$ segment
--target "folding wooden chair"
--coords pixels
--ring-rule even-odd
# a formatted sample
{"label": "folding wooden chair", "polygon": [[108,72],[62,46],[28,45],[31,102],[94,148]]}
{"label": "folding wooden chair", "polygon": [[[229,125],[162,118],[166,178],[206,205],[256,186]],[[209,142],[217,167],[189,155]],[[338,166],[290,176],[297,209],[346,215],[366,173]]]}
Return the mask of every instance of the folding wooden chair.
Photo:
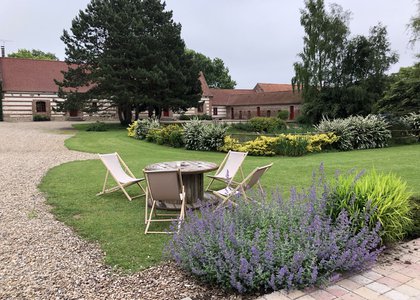
{"label": "folding wooden chair", "polygon": [[[178,231],[182,221],[185,217],[186,206],[185,193],[180,170],[171,170],[147,171],[143,169],[147,184],[145,210],[145,221],[146,225],[145,234],[150,233],[173,233],[168,231],[149,231],[149,228],[152,222],[169,222],[178,221]],[[158,203],[160,208],[161,207],[166,205],[171,206],[174,204],[180,204],[180,214],[166,213],[156,213]],[[166,217],[171,216],[175,216],[178,218],[168,218],[160,219],[161,216]],[[148,206],[151,202],[151,210],[148,214]]]}
{"label": "folding wooden chair", "polygon": [[[145,179],[143,178],[136,178],[125,163],[117,153],[111,153],[109,154],[98,154],[101,160],[105,166],[107,170],[102,190],[97,196],[116,191],[121,189],[128,199],[131,200],[145,195],[145,190],[139,183]],[[125,188],[135,184],[139,186],[143,193],[132,197],[128,193]],[[106,189],[109,173],[118,185],[111,188]]]}
{"label": "folding wooden chair", "polygon": [[256,184],[262,193],[263,191],[262,187],[260,183],[261,176],[274,164],[272,163],[265,166],[255,168],[243,181],[234,185],[230,185],[223,189],[217,191],[213,191],[213,194],[222,199],[222,201],[216,208],[216,209],[220,207],[228,202],[233,202],[231,198],[241,196],[246,200],[248,200],[248,196],[246,195],[246,191],[253,188]]}
{"label": "folding wooden chair", "polygon": [[240,170],[242,176],[242,180],[244,179],[244,175],[241,166],[246,157],[248,153],[246,152],[241,152],[229,151],[225,157],[215,175],[206,175],[212,179],[206,189],[208,192],[210,189],[210,187],[215,180],[221,181],[225,183],[229,187],[233,180],[237,172]]}

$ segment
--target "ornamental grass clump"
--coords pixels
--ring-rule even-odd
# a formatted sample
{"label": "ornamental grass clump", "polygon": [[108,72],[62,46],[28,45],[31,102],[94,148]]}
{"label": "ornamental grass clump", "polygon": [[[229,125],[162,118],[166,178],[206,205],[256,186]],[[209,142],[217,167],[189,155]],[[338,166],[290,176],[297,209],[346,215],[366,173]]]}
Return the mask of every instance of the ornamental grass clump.
{"label": "ornamental grass clump", "polygon": [[387,174],[379,173],[373,170],[366,173],[363,171],[358,173],[352,172],[338,175],[330,184],[331,188],[329,195],[330,200],[328,204],[330,212],[333,218],[339,214],[344,209],[348,212],[351,219],[357,219],[359,215],[363,213],[366,208],[370,206],[374,208],[372,215],[368,223],[363,221],[359,223],[352,221],[358,228],[362,228],[366,223],[372,229],[378,221],[381,225],[380,235],[384,242],[393,242],[402,239],[411,226],[412,222],[410,215],[412,208],[410,201],[411,194],[406,183],[397,176],[391,173]]}
{"label": "ornamental grass clump", "polygon": [[[298,193],[294,188],[289,199],[283,199],[279,193],[275,192],[269,197],[259,194],[253,195],[254,201],[245,201],[239,198],[234,200],[238,205],[216,210],[212,207],[203,207],[197,212],[189,212],[178,234],[174,235],[167,248],[169,254],[178,265],[205,281],[215,283],[227,289],[232,289],[242,293],[256,291],[265,291],[305,287],[326,281],[338,272],[345,271],[356,271],[369,267],[376,259],[380,251],[378,247],[380,240],[378,233],[379,225],[371,229],[364,227],[357,231],[345,210],[341,211],[336,219],[332,219],[327,212],[326,205],[328,191],[323,185],[324,180],[314,180],[315,184],[306,191]],[[364,215],[359,215],[360,219],[370,219],[368,210]]]}
{"label": "ornamental grass clump", "polygon": [[353,116],[343,119],[337,119],[329,120],[328,118],[324,118],[315,128],[322,133],[327,133],[331,132],[340,137],[334,145],[337,149],[342,150],[367,149],[387,147],[389,141],[392,137],[389,129],[389,125],[382,117],[375,115],[369,115],[365,117],[361,116]]}

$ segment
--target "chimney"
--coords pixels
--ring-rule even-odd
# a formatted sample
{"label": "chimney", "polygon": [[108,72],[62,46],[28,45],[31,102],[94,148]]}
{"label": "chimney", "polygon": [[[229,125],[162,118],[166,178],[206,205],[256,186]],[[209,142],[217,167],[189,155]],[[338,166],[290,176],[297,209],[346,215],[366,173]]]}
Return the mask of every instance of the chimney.
{"label": "chimney", "polygon": [[5,47],[3,44],[1,47],[1,57],[5,57]]}

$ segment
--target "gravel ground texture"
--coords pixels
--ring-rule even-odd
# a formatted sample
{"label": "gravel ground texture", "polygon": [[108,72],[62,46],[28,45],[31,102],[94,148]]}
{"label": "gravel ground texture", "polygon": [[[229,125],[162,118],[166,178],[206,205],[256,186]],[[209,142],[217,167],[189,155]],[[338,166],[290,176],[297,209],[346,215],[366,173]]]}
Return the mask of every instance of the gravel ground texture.
{"label": "gravel ground texture", "polygon": [[103,263],[104,255],[98,245],[81,239],[73,230],[55,219],[37,187],[48,169],[69,161],[89,159],[97,159],[96,155],[67,150],[64,145],[64,140],[70,136],[61,132],[70,132],[71,124],[67,122],[30,122],[14,123],[0,122],[0,299],[182,299],[188,297],[192,299],[253,299],[257,296],[243,296],[225,293],[215,287],[201,284],[169,262],[138,273],[127,275],[120,274]]}

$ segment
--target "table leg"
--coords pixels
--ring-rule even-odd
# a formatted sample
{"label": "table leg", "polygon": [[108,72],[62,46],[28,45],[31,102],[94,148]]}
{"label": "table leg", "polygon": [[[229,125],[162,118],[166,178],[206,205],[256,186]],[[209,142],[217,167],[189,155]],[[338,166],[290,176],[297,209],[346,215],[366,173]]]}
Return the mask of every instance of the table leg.
{"label": "table leg", "polygon": [[182,174],[182,178],[185,190],[186,196],[186,200],[188,204],[193,204],[197,202],[199,200],[204,200],[204,176],[201,172],[201,174]]}

